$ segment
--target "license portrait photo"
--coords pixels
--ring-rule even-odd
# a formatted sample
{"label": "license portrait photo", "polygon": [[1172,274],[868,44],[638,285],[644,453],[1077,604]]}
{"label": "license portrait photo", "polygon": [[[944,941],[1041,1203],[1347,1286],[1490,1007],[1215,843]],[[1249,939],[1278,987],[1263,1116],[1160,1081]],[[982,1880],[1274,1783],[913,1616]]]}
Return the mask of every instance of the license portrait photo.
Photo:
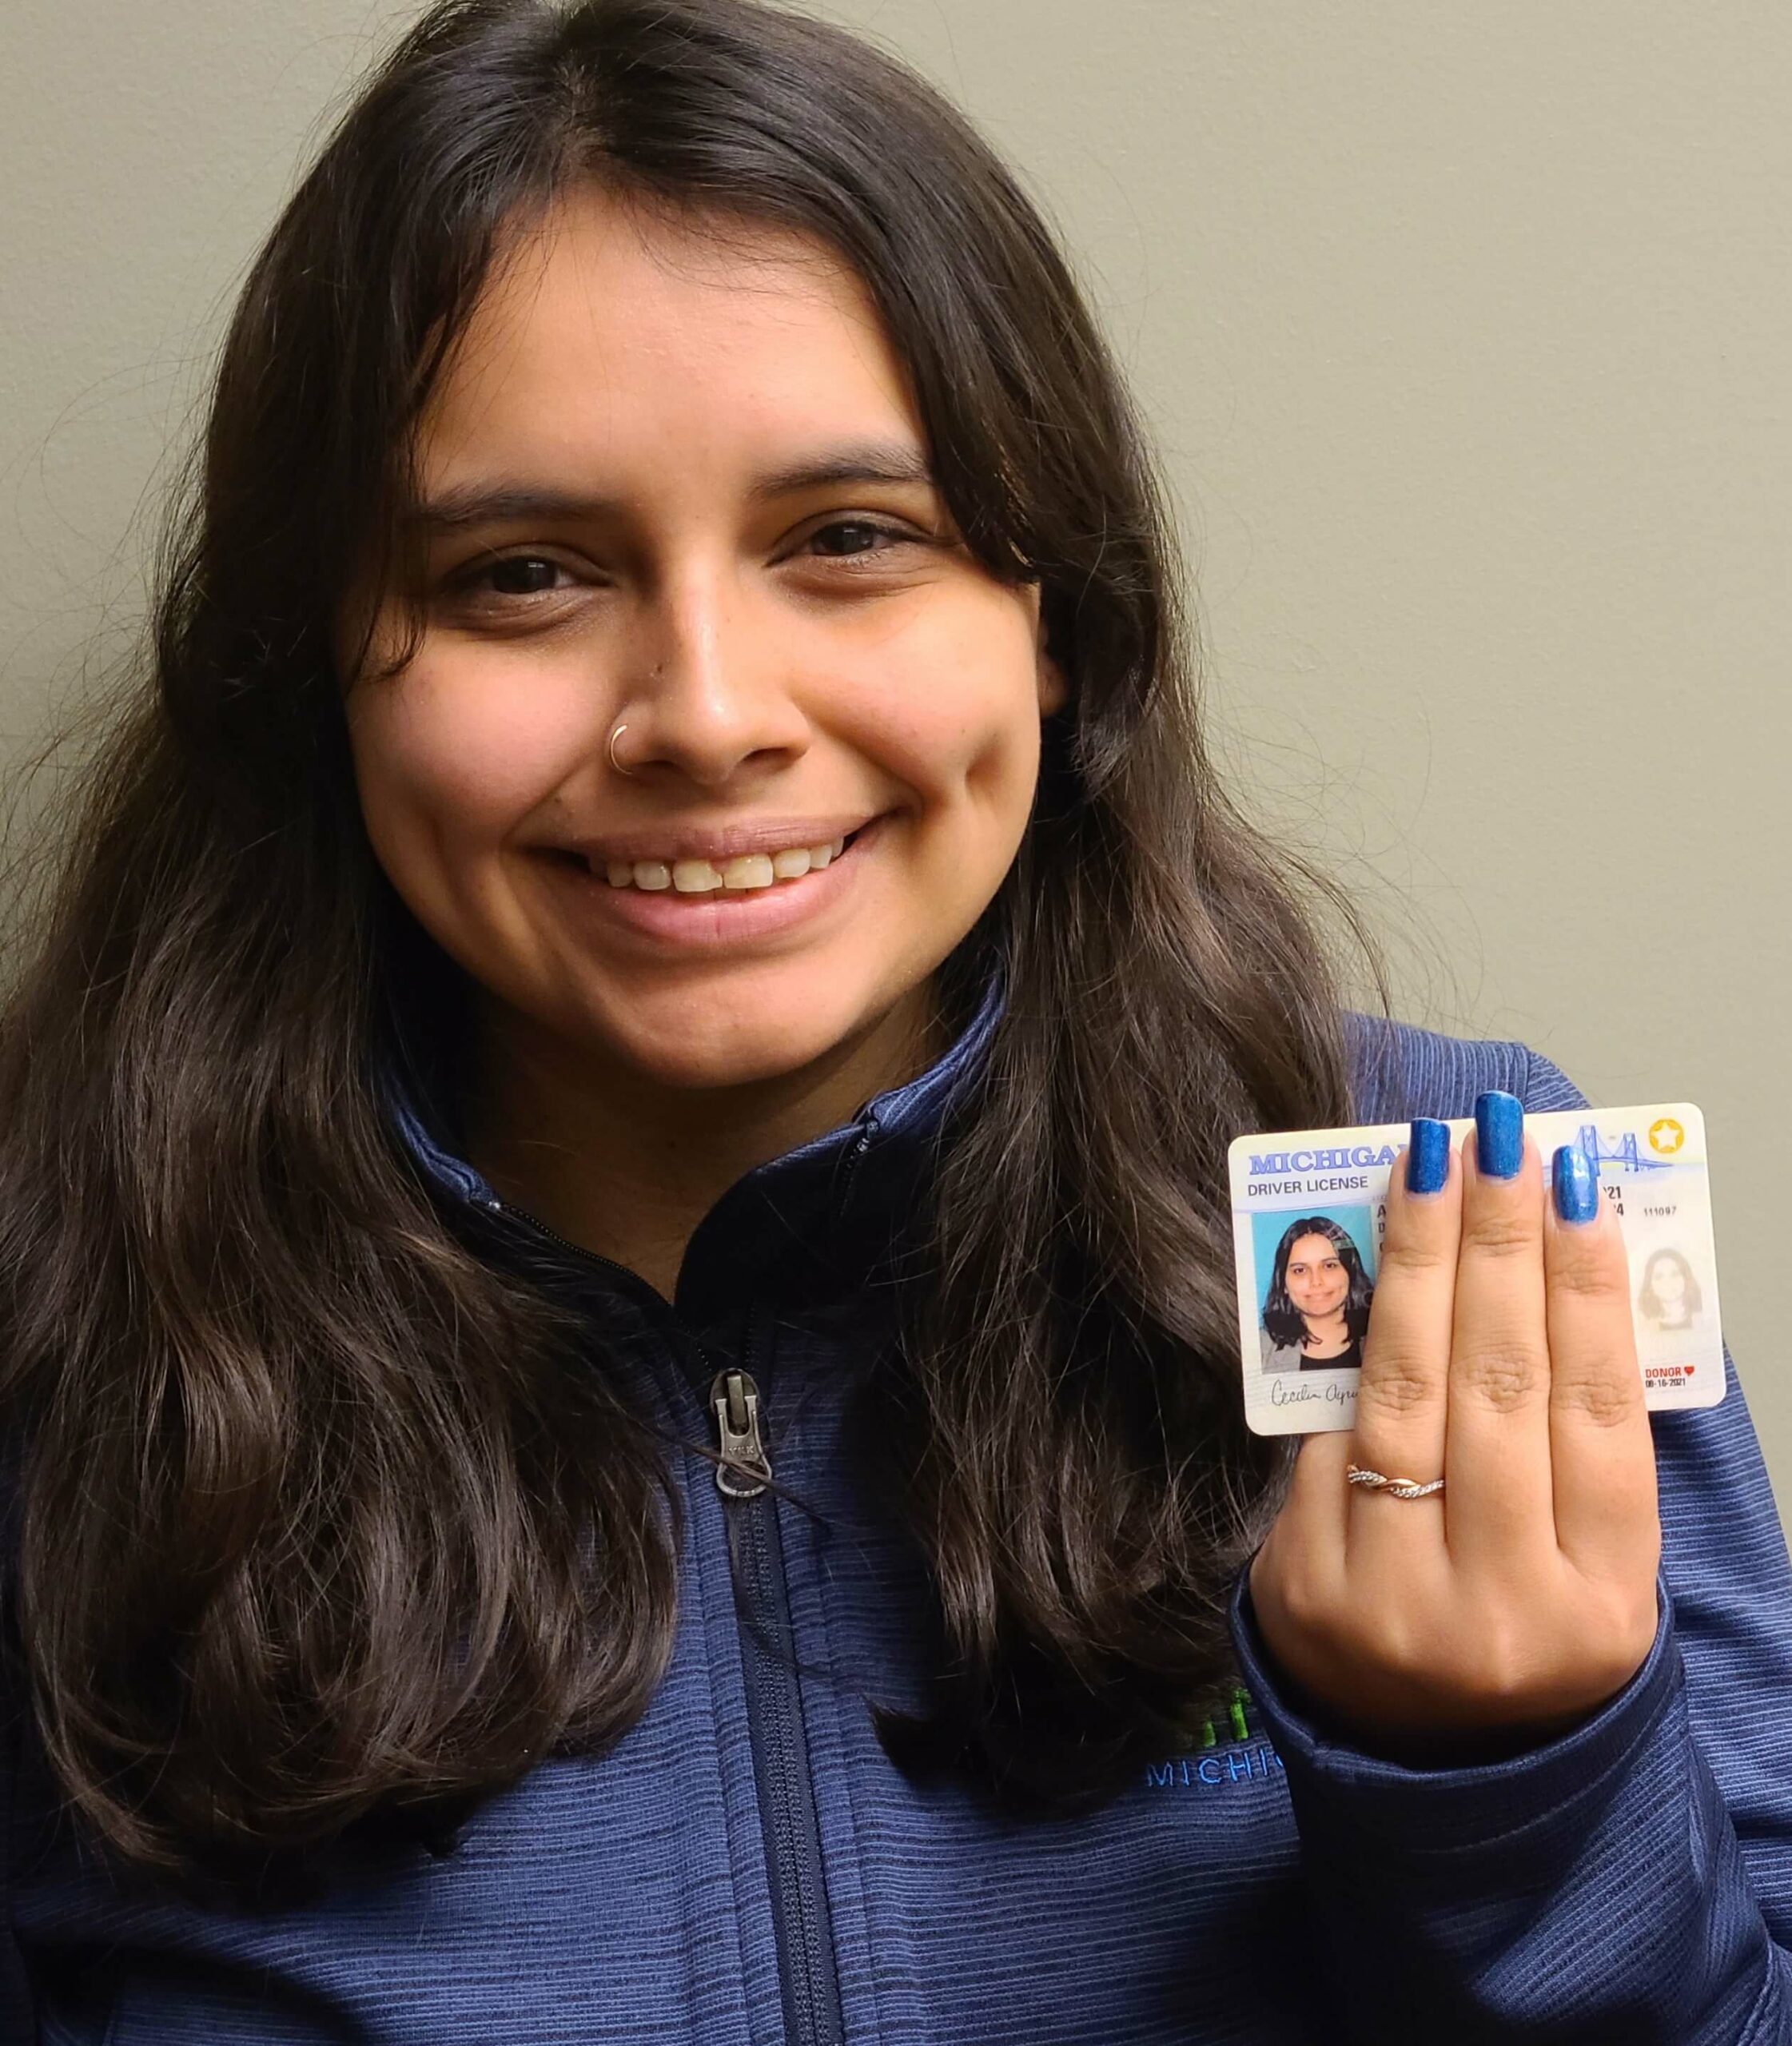
{"label": "license portrait photo", "polygon": [[1256,1267],[1260,1277],[1260,1343],[1262,1369],[1268,1372],[1360,1368],[1374,1288],[1376,1230],[1375,1212],[1366,1206],[1341,1208],[1332,1212],[1259,1214],[1253,1217]]}

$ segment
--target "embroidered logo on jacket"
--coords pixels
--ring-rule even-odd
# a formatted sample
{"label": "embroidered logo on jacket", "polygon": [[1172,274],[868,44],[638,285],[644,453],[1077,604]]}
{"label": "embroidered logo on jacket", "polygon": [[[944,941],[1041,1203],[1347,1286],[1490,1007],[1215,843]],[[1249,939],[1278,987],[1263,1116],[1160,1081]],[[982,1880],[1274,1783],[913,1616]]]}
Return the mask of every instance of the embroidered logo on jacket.
{"label": "embroidered logo on jacket", "polygon": [[1186,1755],[1145,1766],[1147,1785],[1153,1789],[1218,1787],[1254,1778],[1262,1780],[1282,1771],[1284,1765],[1273,1748],[1264,1741],[1250,1749],[1229,1747],[1218,1752]]}
{"label": "embroidered logo on jacket", "polygon": [[[1284,1769],[1283,1762],[1271,1744],[1259,1738],[1253,1746],[1246,1709],[1250,1702],[1248,1694],[1240,1687],[1234,1689],[1224,1722],[1207,1721],[1201,1728],[1199,1749],[1145,1766],[1145,1781],[1149,1789],[1213,1788],[1248,1780],[1264,1780]],[[1232,1738],[1223,1749],[1220,1744],[1220,1725],[1224,1724]]]}

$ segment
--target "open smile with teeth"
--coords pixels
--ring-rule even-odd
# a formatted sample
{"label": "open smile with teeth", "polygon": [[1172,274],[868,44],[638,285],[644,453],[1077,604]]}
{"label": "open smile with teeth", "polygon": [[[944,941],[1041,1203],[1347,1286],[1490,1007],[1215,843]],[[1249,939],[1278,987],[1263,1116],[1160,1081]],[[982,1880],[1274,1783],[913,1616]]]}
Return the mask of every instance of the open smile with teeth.
{"label": "open smile with teeth", "polygon": [[611,887],[655,891],[668,890],[687,894],[760,890],[825,867],[841,854],[848,839],[843,837],[818,845],[741,856],[715,863],[707,859],[609,861],[603,869]]}

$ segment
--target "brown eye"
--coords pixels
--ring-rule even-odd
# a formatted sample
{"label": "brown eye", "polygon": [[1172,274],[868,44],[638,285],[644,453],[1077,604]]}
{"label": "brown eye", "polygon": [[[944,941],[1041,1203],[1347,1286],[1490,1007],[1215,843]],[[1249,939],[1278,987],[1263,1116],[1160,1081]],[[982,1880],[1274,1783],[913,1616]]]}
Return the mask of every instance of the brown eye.
{"label": "brown eye", "polygon": [[508,556],[478,564],[455,582],[456,589],[470,594],[490,594],[502,597],[524,597],[546,594],[554,587],[553,577],[564,572],[559,563],[547,557],[525,555]]}
{"label": "brown eye", "polygon": [[[898,545],[912,541],[912,536],[896,527],[869,519],[838,519],[817,529],[810,536],[810,545],[820,545],[825,559],[851,559],[886,553],[890,549],[876,543],[882,539]],[[837,544],[842,535],[845,537],[846,545]]]}
{"label": "brown eye", "polygon": [[500,595],[535,595],[552,586],[552,577],[559,571],[558,564],[542,557],[512,557],[494,564],[490,572],[494,587]]}
{"label": "brown eye", "polygon": [[[520,554],[499,557],[481,556],[448,576],[441,587],[445,597],[473,608],[488,611],[522,608],[545,595],[563,594],[571,585],[571,571],[550,556]],[[556,583],[556,577],[569,579]]]}

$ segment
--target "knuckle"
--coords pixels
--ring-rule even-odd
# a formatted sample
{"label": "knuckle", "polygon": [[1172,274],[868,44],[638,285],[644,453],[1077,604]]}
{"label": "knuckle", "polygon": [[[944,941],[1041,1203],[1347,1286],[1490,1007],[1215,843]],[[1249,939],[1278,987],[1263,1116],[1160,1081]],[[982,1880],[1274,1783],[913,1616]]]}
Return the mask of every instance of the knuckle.
{"label": "knuckle", "polygon": [[1279,1603],[1287,1622],[1307,1635],[1317,1637],[1326,1633],[1332,1617],[1331,1602],[1312,1574],[1297,1570],[1284,1580],[1278,1588]]}
{"label": "knuckle", "polygon": [[1288,1571],[1288,1574],[1274,1580],[1274,1586],[1254,1586],[1251,1594],[1259,1607],[1273,1602],[1290,1626],[1308,1631],[1316,1618],[1320,1604],[1313,1596],[1313,1582],[1301,1571]]}
{"label": "knuckle", "polygon": [[1317,1572],[1295,1569],[1260,1590],[1253,1582],[1252,1597],[1265,1636],[1272,1646],[1307,1658],[1332,1658],[1350,1655],[1352,1642],[1352,1621]]}
{"label": "knuckle", "polygon": [[1652,1586],[1647,1603],[1629,1598],[1613,1602],[1611,1609],[1576,1633],[1583,1680],[1588,1691],[1609,1698],[1631,1681],[1647,1658],[1656,1633],[1657,1615]]}
{"label": "knuckle", "polygon": [[1374,1664],[1383,1674],[1405,1685],[1419,1686],[1435,1679],[1439,1658],[1436,1632],[1432,1629],[1421,1630],[1404,1621],[1397,1614],[1385,1614],[1371,1637],[1371,1646]]}
{"label": "knuckle", "polygon": [[1653,1645],[1660,1623],[1660,1608],[1656,1582],[1656,1565],[1659,1562],[1659,1544],[1657,1557],[1639,1576],[1635,1594],[1624,1602],[1623,1616],[1626,1638],[1635,1647],[1636,1658],[1639,1662]]}
{"label": "knuckle", "polygon": [[1491,1718],[1497,1721],[1518,1717],[1538,1690],[1539,1669],[1535,1641],[1529,1627],[1507,1616],[1486,1626],[1478,1632],[1473,1646],[1467,1653],[1463,1673],[1466,1689]]}
{"label": "knuckle", "polygon": [[1628,1304],[1628,1274],[1621,1260],[1607,1254],[1602,1247],[1593,1247],[1585,1252],[1562,1258],[1551,1276],[1553,1284],[1562,1292],[1591,1302]]}
{"label": "knuckle", "polygon": [[1659,1618],[1657,1581],[1662,1561],[1663,1542],[1658,1498],[1652,1494],[1645,1513],[1639,1518],[1644,1523],[1637,1538],[1635,1562],[1644,1594],[1640,1602],[1642,1609],[1646,1610],[1651,1637]]}
{"label": "knuckle", "polygon": [[1424,1412],[1440,1404],[1442,1395],[1441,1373],[1427,1367],[1416,1355],[1365,1350],[1365,1367],[1359,1386],[1357,1406],[1359,1419],[1367,1412],[1399,1419]]}
{"label": "knuckle", "polygon": [[1501,1207],[1480,1212],[1465,1224],[1463,1240],[1464,1250],[1489,1259],[1500,1260],[1535,1253],[1540,1246],[1540,1226],[1527,1212]]}
{"label": "knuckle", "polygon": [[1615,1645],[1590,1670],[1587,1686],[1595,1704],[1611,1699],[1629,1684],[1647,1658],[1648,1642],[1645,1642],[1633,1651],[1627,1652]]}
{"label": "knuckle", "polygon": [[1547,1382],[1544,1360],[1535,1350],[1519,1342],[1482,1343],[1459,1354],[1452,1366],[1453,1387],[1495,1411],[1503,1413],[1520,1409],[1538,1398]]}
{"label": "knuckle", "polygon": [[1607,1429],[1630,1422],[1643,1406],[1641,1378],[1633,1363],[1626,1360],[1621,1367],[1615,1357],[1607,1361],[1604,1370],[1558,1375],[1552,1387],[1552,1403],[1559,1410],[1597,1428]]}
{"label": "knuckle", "polygon": [[1392,1230],[1383,1244],[1378,1287],[1385,1284],[1389,1273],[1403,1273],[1417,1278],[1434,1275],[1455,1265],[1454,1252],[1441,1245],[1414,1240],[1409,1237],[1396,1238]]}
{"label": "knuckle", "polygon": [[1302,1562],[1301,1545],[1280,1543],[1273,1534],[1260,1552],[1250,1578],[1252,1599],[1260,1613],[1278,1614],[1286,1623],[1304,1632],[1311,1632],[1324,1617],[1326,1604],[1314,1572]]}

